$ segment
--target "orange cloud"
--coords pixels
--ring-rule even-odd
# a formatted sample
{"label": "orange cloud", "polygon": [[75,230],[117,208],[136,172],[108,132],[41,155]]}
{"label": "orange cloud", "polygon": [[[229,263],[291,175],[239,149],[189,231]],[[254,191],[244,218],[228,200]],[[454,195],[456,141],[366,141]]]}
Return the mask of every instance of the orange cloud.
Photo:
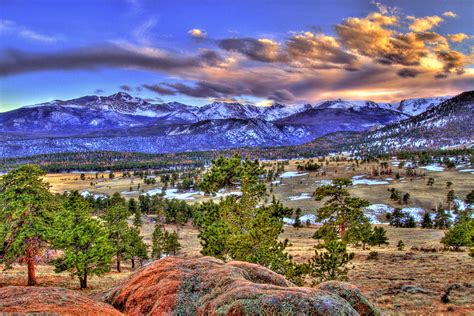
{"label": "orange cloud", "polygon": [[458,33],[454,34],[450,34],[446,36],[453,42],[461,42],[469,38],[469,36],[463,33]]}
{"label": "orange cloud", "polygon": [[422,32],[430,30],[435,27],[439,25],[443,20],[441,17],[437,16],[426,16],[428,17],[420,18],[415,18],[412,23],[409,27],[411,31],[418,32]]}

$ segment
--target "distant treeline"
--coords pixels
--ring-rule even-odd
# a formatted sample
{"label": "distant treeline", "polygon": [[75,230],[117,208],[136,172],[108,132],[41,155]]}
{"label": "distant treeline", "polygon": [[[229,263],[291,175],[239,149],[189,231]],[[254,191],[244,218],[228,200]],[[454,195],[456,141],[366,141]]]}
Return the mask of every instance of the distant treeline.
{"label": "distant treeline", "polygon": [[[188,152],[161,154],[155,154],[105,151],[89,152],[74,152],[36,155],[27,157],[9,158],[0,159],[0,171],[7,171],[23,164],[35,164],[48,172],[93,171],[103,171],[107,170],[114,171],[149,169],[161,169],[178,170],[198,168],[211,163],[212,160],[220,156],[228,156],[239,155],[253,159],[282,159],[309,158],[329,155],[329,150],[323,147],[310,143],[305,145],[282,147],[241,148],[217,151]],[[471,156],[470,161],[474,164],[474,149],[470,148],[462,149],[440,150],[405,151],[387,153],[359,155],[359,159],[368,160],[378,159],[386,160],[393,156],[398,159],[418,161],[422,164],[437,162],[442,162],[453,156]]]}

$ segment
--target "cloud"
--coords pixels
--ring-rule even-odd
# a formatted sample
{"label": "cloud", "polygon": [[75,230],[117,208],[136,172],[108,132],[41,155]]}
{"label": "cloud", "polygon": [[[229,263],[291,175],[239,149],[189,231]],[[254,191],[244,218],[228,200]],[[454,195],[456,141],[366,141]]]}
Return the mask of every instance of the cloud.
{"label": "cloud", "polygon": [[453,42],[461,42],[469,38],[469,36],[463,33],[458,33],[454,34],[448,34],[447,37]]}
{"label": "cloud", "polygon": [[128,92],[132,90],[132,88],[128,85],[122,85],[118,88],[120,88],[120,90],[126,91]]}
{"label": "cloud", "polygon": [[158,84],[156,85],[154,85],[144,84],[143,87],[160,95],[176,95],[176,91],[174,89],[170,89]]}
{"label": "cloud", "polygon": [[265,62],[275,62],[286,58],[280,54],[279,48],[279,44],[271,40],[267,39],[241,38],[229,38],[217,41],[219,47],[227,51],[239,53],[247,57],[252,60],[256,61]]}
{"label": "cloud", "polygon": [[417,76],[422,72],[418,70],[413,68],[404,68],[397,71],[397,75],[404,78],[413,78]]}
{"label": "cloud", "polygon": [[207,33],[203,30],[195,28],[190,30],[189,29],[188,34],[192,37],[198,39],[202,39],[207,37]]}
{"label": "cloud", "polygon": [[54,43],[58,41],[57,37],[50,36],[30,29],[21,25],[19,25],[13,21],[9,20],[0,20],[0,35],[5,34],[11,34],[20,37],[24,39],[45,43]]}
{"label": "cloud", "polygon": [[102,89],[97,89],[92,93],[97,94],[102,94],[106,92]]}
{"label": "cloud", "polygon": [[447,11],[442,14],[442,15],[446,17],[454,18],[457,17],[457,14],[451,11]]}
{"label": "cloud", "polygon": [[437,16],[427,16],[423,18],[415,18],[411,24],[410,23],[409,29],[415,32],[422,32],[430,30],[435,27],[439,25],[442,21],[444,21],[441,17]]}
{"label": "cloud", "polygon": [[156,26],[157,22],[157,18],[155,17],[150,17],[132,30],[132,35],[138,43],[140,43],[144,45],[150,45],[151,43],[150,34],[153,28]]}
{"label": "cloud", "polygon": [[315,62],[314,66],[320,65],[321,63],[327,65],[327,64],[346,65],[348,69],[354,70],[358,68],[357,61],[357,57],[354,55],[345,51],[340,45],[334,37],[328,36],[321,34],[314,34],[310,32],[304,32],[306,33],[296,35],[287,40],[287,49],[291,60],[298,60],[304,65],[310,65]]}
{"label": "cloud", "polygon": [[27,53],[22,51],[10,49],[4,51],[0,53],[0,76],[5,76],[29,72],[60,70],[88,69],[92,70],[104,67],[135,68],[153,71],[161,71],[165,72],[174,71],[181,69],[190,69],[217,65],[221,60],[218,53],[210,51],[205,51],[198,55],[192,56],[177,56],[157,50],[139,48],[131,46],[112,44],[102,44],[104,45],[93,46],[63,51],[59,51],[50,53]]}
{"label": "cloud", "polygon": [[348,18],[343,23],[336,25],[336,30],[340,40],[345,47],[361,55],[366,56],[384,64],[400,64],[406,66],[410,66],[419,65],[421,59],[427,55],[428,51],[423,42],[417,39],[416,34],[412,33],[403,34],[384,27],[386,25],[392,25],[398,22],[396,17],[390,17],[387,19],[371,14],[366,18]]}

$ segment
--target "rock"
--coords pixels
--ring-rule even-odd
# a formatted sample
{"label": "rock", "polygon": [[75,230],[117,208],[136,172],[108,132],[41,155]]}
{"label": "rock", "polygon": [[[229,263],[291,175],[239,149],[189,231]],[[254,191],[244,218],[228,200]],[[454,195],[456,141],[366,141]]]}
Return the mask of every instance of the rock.
{"label": "rock", "polygon": [[37,287],[9,286],[0,288],[0,315],[22,315],[29,314],[42,315],[46,314],[63,315],[102,315],[113,316],[122,314],[111,306],[101,302],[94,301],[86,296],[74,291],[56,287]]}
{"label": "rock", "polygon": [[210,257],[204,257],[193,259],[186,259],[174,257],[169,257],[154,262],[133,274],[122,284],[104,294],[103,299],[124,313],[135,315],[151,314],[194,315],[283,315],[353,315],[362,314],[373,315],[379,313],[360,293],[358,289],[349,284],[336,282],[323,284],[325,288],[313,288],[297,287],[282,276],[256,264],[241,262],[226,262]]}
{"label": "rock", "polygon": [[333,293],[339,296],[348,301],[351,306],[361,315],[379,315],[380,313],[362,294],[360,290],[355,286],[349,283],[344,282],[330,281],[321,283],[318,287],[319,289]]}

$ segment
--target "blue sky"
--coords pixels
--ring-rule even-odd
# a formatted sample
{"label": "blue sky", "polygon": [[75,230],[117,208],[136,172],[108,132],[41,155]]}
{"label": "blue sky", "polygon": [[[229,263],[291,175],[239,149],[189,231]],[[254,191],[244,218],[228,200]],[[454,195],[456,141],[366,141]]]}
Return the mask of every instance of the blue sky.
{"label": "blue sky", "polygon": [[265,105],[274,102],[300,103],[340,97],[352,99],[361,98],[388,101],[409,97],[437,94],[453,94],[474,87],[472,61],[474,0],[431,1],[383,1],[291,1],[204,1],[88,0],[78,1],[0,0],[0,112],[21,106],[56,99],[67,99],[89,94],[109,95],[125,89],[130,94],[157,102],[177,100],[184,103],[200,105],[216,100],[239,101]]}

